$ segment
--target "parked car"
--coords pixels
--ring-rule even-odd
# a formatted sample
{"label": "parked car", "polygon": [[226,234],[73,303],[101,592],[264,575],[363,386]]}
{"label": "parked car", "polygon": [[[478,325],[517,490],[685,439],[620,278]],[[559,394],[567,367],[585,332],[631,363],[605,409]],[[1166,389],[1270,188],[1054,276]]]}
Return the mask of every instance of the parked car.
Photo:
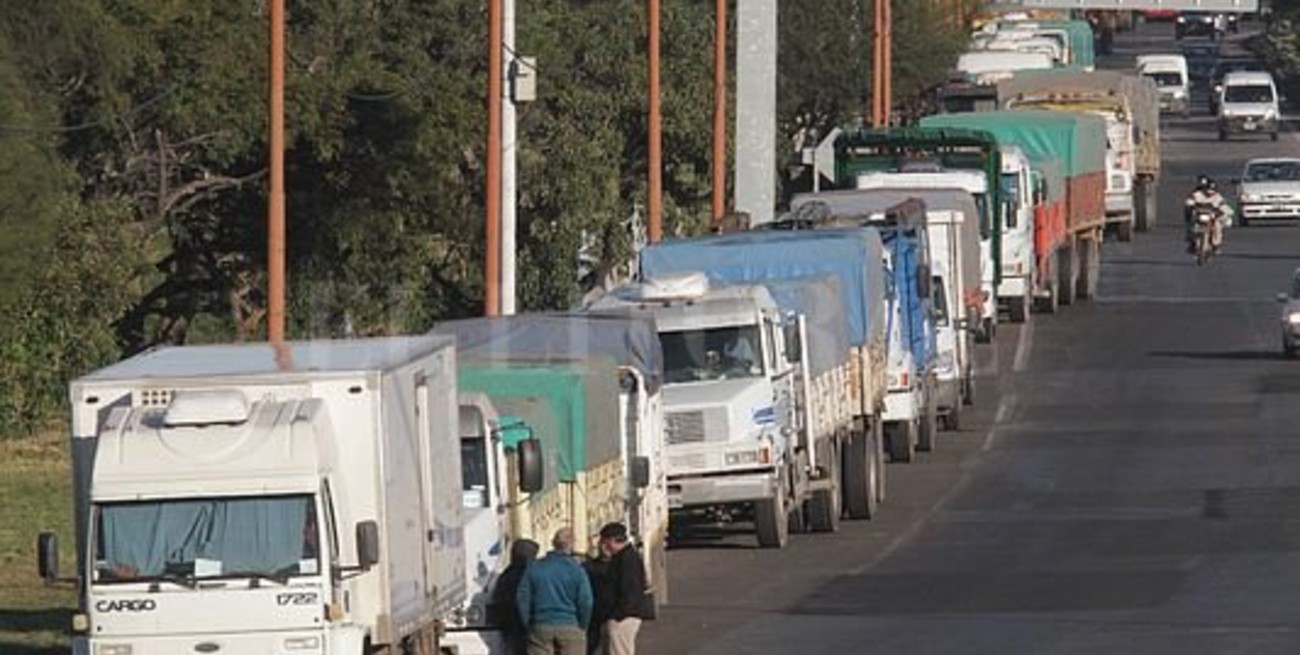
{"label": "parked car", "polygon": [[1254,220],[1271,219],[1300,218],[1300,158],[1258,158],[1247,161],[1241,179],[1234,179],[1239,203],[1239,224],[1245,226]]}
{"label": "parked car", "polygon": [[1173,9],[1148,9],[1141,12],[1145,21],[1156,22],[1162,22],[1174,21],[1178,15],[1178,11]]}

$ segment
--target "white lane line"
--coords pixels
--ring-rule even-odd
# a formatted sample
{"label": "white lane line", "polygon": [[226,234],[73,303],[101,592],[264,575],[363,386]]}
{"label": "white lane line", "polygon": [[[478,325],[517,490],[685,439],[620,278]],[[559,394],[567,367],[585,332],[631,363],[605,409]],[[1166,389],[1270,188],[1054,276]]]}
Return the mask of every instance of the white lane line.
{"label": "white lane line", "polygon": [[1018,337],[1017,344],[1013,360],[1013,372],[1022,372],[1027,368],[1029,357],[1032,351],[1034,328],[1034,322],[1031,320],[1024,323]]}
{"label": "white lane line", "polygon": [[[971,475],[971,463],[980,456],[977,455],[961,464],[963,471],[958,479],[918,517],[900,533],[892,539],[875,555],[857,566],[847,570],[847,575],[854,576],[863,575],[883,561],[897,550],[919,535],[923,528],[931,524],[933,518],[956,494],[964,488]],[[985,438],[980,450],[985,453],[991,448],[1001,423],[1008,419],[1012,408],[1017,401],[1015,394],[1007,394],[1002,397],[992,425],[986,433]]]}

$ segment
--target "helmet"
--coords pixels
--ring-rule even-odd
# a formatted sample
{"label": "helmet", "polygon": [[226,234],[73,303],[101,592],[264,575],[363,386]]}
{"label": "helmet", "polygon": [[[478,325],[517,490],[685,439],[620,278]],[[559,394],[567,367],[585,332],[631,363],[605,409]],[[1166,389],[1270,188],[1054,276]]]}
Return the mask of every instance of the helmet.
{"label": "helmet", "polygon": [[1197,177],[1197,188],[1202,189],[1209,189],[1214,188],[1214,184],[1213,180],[1206,175],[1203,174]]}

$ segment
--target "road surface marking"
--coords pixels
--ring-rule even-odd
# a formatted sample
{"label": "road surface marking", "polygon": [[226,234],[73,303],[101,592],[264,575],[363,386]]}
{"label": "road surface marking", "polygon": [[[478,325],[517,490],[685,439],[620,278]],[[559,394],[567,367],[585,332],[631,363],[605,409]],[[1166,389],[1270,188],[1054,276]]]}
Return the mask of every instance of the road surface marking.
{"label": "road surface marking", "polygon": [[1026,369],[1032,348],[1034,330],[1032,321],[1025,321],[1018,337],[1016,349],[1013,360],[1013,372],[1022,372]]}

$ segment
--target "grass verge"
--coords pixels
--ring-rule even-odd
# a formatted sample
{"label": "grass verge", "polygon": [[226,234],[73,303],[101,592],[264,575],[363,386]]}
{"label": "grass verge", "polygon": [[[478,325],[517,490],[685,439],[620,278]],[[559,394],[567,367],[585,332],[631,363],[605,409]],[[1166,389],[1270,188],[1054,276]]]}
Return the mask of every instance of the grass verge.
{"label": "grass verge", "polygon": [[37,576],[35,542],[38,532],[44,529],[56,530],[60,538],[62,571],[66,576],[73,562],[71,511],[70,465],[65,437],[62,432],[52,432],[31,438],[0,440],[0,653],[7,655],[62,655],[68,652],[68,629],[76,595],[69,589],[45,587]]}

